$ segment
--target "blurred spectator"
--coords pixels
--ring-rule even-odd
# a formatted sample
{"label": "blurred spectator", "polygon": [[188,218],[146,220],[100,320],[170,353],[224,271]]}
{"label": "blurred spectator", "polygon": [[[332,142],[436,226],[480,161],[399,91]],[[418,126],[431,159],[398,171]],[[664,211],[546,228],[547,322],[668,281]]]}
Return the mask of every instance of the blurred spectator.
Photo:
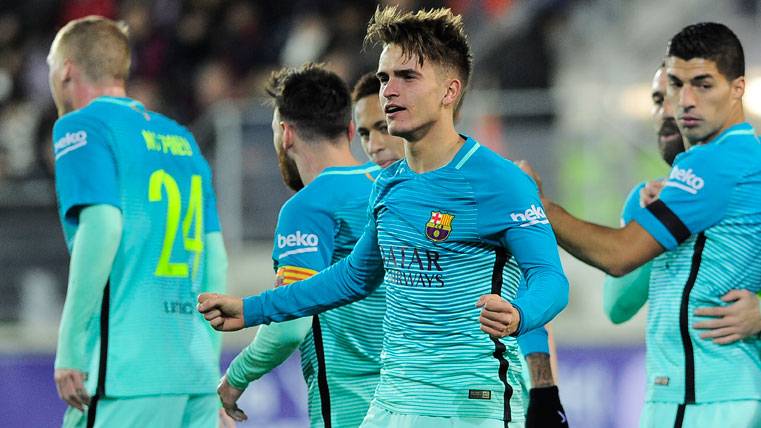
{"label": "blurred spectator", "polygon": [[[0,185],[9,179],[20,181],[52,177],[52,160],[50,156],[50,133],[56,117],[49,91],[46,57],[55,31],[70,20],[94,14],[124,21],[128,24],[134,54],[128,93],[151,109],[177,117],[186,125],[193,125],[212,104],[227,98],[244,98],[261,94],[263,82],[272,70],[284,65],[296,66],[308,61],[322,61],[351,83],[362,73],[375,67],[376,50],[361,51],[365,26],[377,4],[373,1],[323,0],[284,2],[262,2],[246,0],[39,0],[2,0],[0,4]],[[409,0],[400,2],[403,8],[439,6],[442,2]],[[212,144],[202,144],[203,149],[211,148]]]}

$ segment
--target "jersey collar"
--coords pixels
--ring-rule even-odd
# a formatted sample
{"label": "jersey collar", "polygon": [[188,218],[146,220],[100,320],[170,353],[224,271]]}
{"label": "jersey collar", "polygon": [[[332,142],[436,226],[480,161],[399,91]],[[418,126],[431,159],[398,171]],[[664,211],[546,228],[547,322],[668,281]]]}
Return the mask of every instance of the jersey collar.
{"label": "jersey collar", "polygon": [[350,166],[338,166],[328,167],[323,170],[316,178],[321,176],[330,175],[354,175],[361,174],[372,173],[381,169],[379,166],[372,162],[368,162],[360,165]]}
{"label": "jersey collar", "polygon": [[127,97],[105,96],[101,96],[96,98],[91,102],[103,102],[115,104],[125,106],[131,108],[140,110],[141,112],[145,112],[146,110],[143,104],[136,100]]}
{"label": "jersey collar", "polygon": [[747,122],[743,122],[732,126],[728,128],[705,144],[718,144],[724,142],[728,137],[733,136],[747,135],[755,137],[756,136],[756,132],[751,124]]}
{"label": "jersey collar", "polygon": [[[464,143],[449,163],[437,169],[423,173],[422,175],[433,173],[443,170],[453,168],[458,170],[464,166],[467,162],[480,147],[480,144],[475,140],[468,136],[463,134],[459,134],[461,138],[465,139]],[[409,166],[406,159],[403,159],[403,165],[405,170],[414,175],[421,175],[413,171]]]}

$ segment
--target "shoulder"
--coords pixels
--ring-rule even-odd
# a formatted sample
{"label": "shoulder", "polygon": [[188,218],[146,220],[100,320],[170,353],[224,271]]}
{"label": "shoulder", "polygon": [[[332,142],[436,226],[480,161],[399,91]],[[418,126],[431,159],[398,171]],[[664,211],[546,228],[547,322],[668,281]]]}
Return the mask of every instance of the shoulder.
{"label": "shoulder", "polygon": [[755,138],[735,138],[696,146],[681,154],[676,158],[668,179],[669,183],[677,186],[684,185],[699,190],[704,184],[708,184],[707,180],[718,177],[729,180],[737,180],[751,171],[758,173],[761,169],[761,146]]}
{"label": "shoulder", "polygon": [[278,223],[283,222],[287,223],[300,222],[305,222],[316,217],[321,214],[325,214],[329,211],[325,208],[331,206],[332,199],[329,194],[319,191],[324,190],[323,186],[312,186],[318,182],[316,180],[297,192],[286,201],[281,208]]}
{"label": "shoulder", "polygon": [[53,129],[54,133],[61,131],[68,131],[75,128],[96,130],[101,129],[108,124],[102,119],[102,115],[97,113],[99,111],[90,105],[84,108],[66,114],[56,120]]}
{"label": "shoulder", "polygon": [[387,185],[390,180],[397,175],[402,172],[404,168],[408,168],[405,159],[400,159],[390,165],[384,169],[379,170],[376,174],[376,186]]}
{"label": "shoulder", "polygon": [[479,146],[469,159],[460,166],[459,171],[471,184],[476,192],[505,192],[524,191],[537,192],[536,183],[512,161],[503,157],[485,146]]}
{"label": "shoulder", "polygon": [[66,154],[70,153],[81,148],[98,146],[102,147],[111,145],[110,132],[107,123],[91,113],[90,111],[83,110],[79,110],[67,114],[59,118],[54,124],[52,141],[55,159],[57,160]]}
{"label": "shoulder", "polygon": [[190,138],[190,139],[194,139],[192,132],[186,126],[167,116],[161,113],[156,112],[152,111],[146,111],[150,118],[161,126],[167,129],[171,130],[172,133],[183,135]]}

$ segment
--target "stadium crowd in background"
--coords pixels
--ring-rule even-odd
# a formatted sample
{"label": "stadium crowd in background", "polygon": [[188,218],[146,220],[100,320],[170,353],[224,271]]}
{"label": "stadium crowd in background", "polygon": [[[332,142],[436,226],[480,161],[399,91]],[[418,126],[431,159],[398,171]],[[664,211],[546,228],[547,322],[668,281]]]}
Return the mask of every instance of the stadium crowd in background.
{"label": "stadium crowd in background", "polygon": [[[371,55],[358,56],[366,23],[377,2],[338,0],[271,2],[200,0],[187,1],[175,0],[141,1],[95,0],[33,1],[8,0],[0,3],[0,188],[5,181],[50,177],[52,170],[49,147],[52,125],[56,115],[48,90],[45,56],[56,31],[70,20],[90,15],[97,15],[124,21],[129,27],[133,53],[131,75],[127,91],[149,109],[170,115],[183,124],[190,125],[210,106],[223,99],[262,95],[265,81],[271,71],[282,66],[297,66],[310,61],[328,63],[330,69],[350,83],[374,66]],[[470,16],[495,15],[511,5],[512,1],[485,2],[410,0],[393,2],[409,8],[440,6],[444,4],[460,11],[468,11]],[[207,153],[208,140],[198,142]]]}

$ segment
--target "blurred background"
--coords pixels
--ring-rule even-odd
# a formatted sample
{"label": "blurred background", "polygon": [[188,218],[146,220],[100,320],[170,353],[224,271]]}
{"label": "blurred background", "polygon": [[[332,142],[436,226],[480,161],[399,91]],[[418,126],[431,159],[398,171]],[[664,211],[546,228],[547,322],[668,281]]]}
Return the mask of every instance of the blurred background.
{"label": "blurred background", "polygon": [[[270,128],[271,108],[262,103],[263,82],[273,69],[315,61],[323,62],[352,85],[358,76],[376,67],[378,49],[361,50],[365,27],[377,3],[357,0],[267,1],[182,0],[131,1],[103,0],[2,0],[0,8],[0,306],[0,426],[59,426],[65,405],[57,398],[52,378],[58,322],[65,293],[68,256],[57,218],[52,173],[51,130],[56,114],[48,88],[46,56],[55,32],[67,21],[94,13],[127,22],[133,46],[133,63],[128,95],[190,127],[213,167],[221,217],[230,259],[229,292],[236,294],[254,294],[272,285],[271,241],[279,207],[291,194],[280,181]],[[745,101],[749,121],[761,126],[761,6],[759,0],[454,0],[385,2],[409,8],[448,6],[464,16],[475,59],[475,71],[457,128],[511,159],[530,159],[544,179],[546,192],[578,216],[610,225],[618,224],[618,212],[630,189],[639,181],[664,175],[668,168],[659,158],[650,117],[650,81],[665,53],[666,41],[686,24],[707,20],[724,22],[738,34],[745,47],[748,83]],[[559,352],[561,395],[573,427],[636,427],[644,395],[644,311],[625,325],[613,326],[602,314],[602,274],[564,255],[563,262],[571,283],[570,305],[553,324]],[[305,427],[306,397],[299,365],[294,359],[250,387],[241,404],[251,418],[246,426]],[[225,362],[248,343],[254,331],[225,335]]]}

